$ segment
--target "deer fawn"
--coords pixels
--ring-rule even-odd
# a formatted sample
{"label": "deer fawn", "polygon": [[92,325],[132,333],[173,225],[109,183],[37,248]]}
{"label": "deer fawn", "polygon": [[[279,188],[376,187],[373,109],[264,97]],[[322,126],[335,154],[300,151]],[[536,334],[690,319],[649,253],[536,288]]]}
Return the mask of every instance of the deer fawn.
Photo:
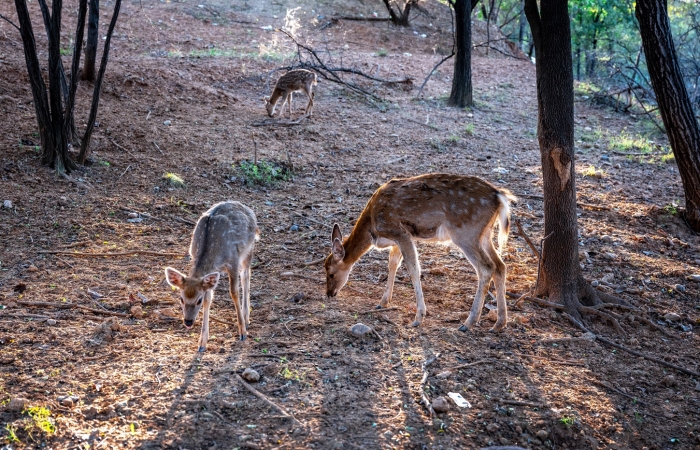
{"label": "deer fawn", "polygon": [[[194,230],[189,252],[193,260],[193,265],[188,276],[170,267],[165,268],[166,281],[179,290],[184,324],[187,328],[191,328],[199,312],[203,308],[203,318],[198,351],[205,352],[209,334],[209,313],[214,291],[220,276],[220,271],[224,271],[229,275],[230,292],[237,314],[237,321],[240,340],[246,340],[250,308],[249,300],[250,292],[250,265],[253,253],[254,243],[259,237],[259,232],[254,211],[237,201],[228,201],[216,204],[201,216]],[[239,295],[238,275],[242,285],[242,299]]]}
{"label": "deer fawn", "polygon": [[317,84],[316,74],[308,70],[300,69],[287,72],[279,78],[272,93],[271,97],[263,97],[266,103],[266,107],[269,117],[273,117],[278,100],[282,97],[282,102],[280,106],[280,114],[283,112],[285,101],[288,105],[290,119],[292,112],[292,96],[293,92],[303,92],[307,95],[308,99],[305,115],[311,116],[314,103],[313,101],[314,95],[312,91],[313,85]]}
{"label": "deer fawn", "polygon": [[376,191],[366,205],[349,236],[344,241],[338,224],[334,225],[331,239],[332,251],[325,261],[327,295],[333,298],[346,283],[354,264],[373,247],[390,249],[387,288],[377,308],[387,307],[391,299],[396,272],[403,258],[411,278],[417,302],[417,312],[412,326],[420,326],[427,313],[421,286],[420,267],[414,240],[452,242],[459,247],[476,270],[478,278],[478,286],[470,314],[459,330],[468,331],[479,320],[485,296],[493,276],[497,294],[497,320],[491,331],[500,331],[505,328],[507,320],[505,293],[506,267],[492,243],[492,233],[495,222],[499,222],[499,249],[506,246],[510,225],[510,202],[517,199],[508,190],[498,188],[487,182],[475,177],[445,174],[427,174],[411,178],[391,180]]}

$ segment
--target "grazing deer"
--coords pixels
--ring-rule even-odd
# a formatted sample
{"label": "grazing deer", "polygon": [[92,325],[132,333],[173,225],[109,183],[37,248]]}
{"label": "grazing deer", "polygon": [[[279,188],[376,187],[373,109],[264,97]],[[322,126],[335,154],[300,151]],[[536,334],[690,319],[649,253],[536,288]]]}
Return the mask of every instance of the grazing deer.
{"label": "grazing deer", "polygon": [[427,313],[421,286],[420,267],[414,242],[418,240],[445,242],[452,242],[460,248],[477,272],[478,286],[470,315],[459,330],[468,331],[479,319],[492,276],[496,285],[498,318],[491,331],[500,331],[505,328],[507,320],[505,293],[506,267],[492,243],[492,233],[495,222],[499,222],[499,249],[503,249],[507,241],[510,225],[510,202],[517,199],[508,190],[498,188],[487,182],[475,177],[445,174],[427,174],[411,178],[391,180],[376,191],[366,205],[349,236],[344,241],[338,224],[334,225],[331,239],[332,251],[325,261],[327,295],[333,298],[346,283],[354,264],[373,247],[390,249],[387,288],[377,308],[387,307],[391,299],[396,272],[403,258],[411,278],[417,301],[417,312],[412,326],[420,326]]}
{"label": "grazing deer", "polygon": [[314,94],[312,91],[312,86],[317,84],[316,74],[308,70],[300,69],[287,72],[279,78],[272,93],[271,97],[263,97],[266,103],[266,107],[269,117],[273,117],[278,100],[282,97],[282,102],[280,106],[280,114],[283,112],[285,101],[288,105],[290,119],[292,114],[292,96],[293,92],[303,92],[307,95],[308,99],[305,115],[312,116]]}
{"label": "grazing deer", "polygon": [[[237,314],[237,321],[240,340],[246,340],[250,308],[250,266],[253,253],[254,243],[259,237],[259,232],[254,211],[237,201],[227,201],[216,204],[201,216],[194,230],[189,253],[194,262],[188,277],[171,267],[165,269],[166,281],[179,290],[184,324],[188,329],[192,327],[200,309],[204,310],[198,352],[205,352],[209,334],[209,313],[214,290],[219,280],[221,270],[229,275],[230,292]],[[242,288],[242,299],[239,295],[238,278],[240,274]]]}

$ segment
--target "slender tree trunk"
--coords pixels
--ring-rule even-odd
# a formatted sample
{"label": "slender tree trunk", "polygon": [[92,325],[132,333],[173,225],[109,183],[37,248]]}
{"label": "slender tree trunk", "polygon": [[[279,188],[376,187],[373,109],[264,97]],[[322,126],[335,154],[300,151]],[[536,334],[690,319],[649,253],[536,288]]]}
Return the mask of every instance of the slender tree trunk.
{"label": "slender tree trunk", "polygon": [[384,3],[389,13],[391,21],[396,25],[405,27],[409,26],[409,21],[410,11],[413,5],[413,4],[417,2],[416,0],[407,0],[405,1],[403,10],[401,10],[400,5],[397,3],[398,12],[393,9],[391,5],[391,0],[383,0]]}
{"label": "slender tree trunk", "polygon": [[471,73],[471,1],[463,0],[454,0],[453,5],[455,13],[455,46],[454,69],[451,93],[447,103],[450,106],[464,107],[473,105],[473,99]]}
{"label": "slender tree trunk", "polygon": [[569,313],[579,319],[579,299],[583,281],[578,260],[578,240],[574,162],[574,113],[572,59],[570,24],[567,2],[563,0],[541,0],[539,12],[535,0],[527,0],[525,9],[535,42],[538,115],[538,139],[540,148],[544,187],[545,236],[542,253],[541,277],[538,294],[548,293],[551,299],[564,305]]}
{"label": "slender tree trunk", "polygon": [[700,132],[684,82],[678,61],[671,33],[665,0],[637,0],[635,13],[638,21],[648,69],[660,111],[679,170],[683,184],[686,200],[686,209],[685,218],[690,227],[696,231],[700,231]]}
{"label": "slender tree trunk", "polygon": [[519,19],[518,47],[522,51],[526,50],[523,48],[524,42],[526,19],[524,11],[524,0],[520,0],[520,7],[521,9]]}
{"label": "slender tree trunk", "polygon": [[95,81],[95,69],[98,38],[99,16],[99,0],[89,0],[88,27],[87,40],[85,50],[85,60],[81,78],[85,80]]}

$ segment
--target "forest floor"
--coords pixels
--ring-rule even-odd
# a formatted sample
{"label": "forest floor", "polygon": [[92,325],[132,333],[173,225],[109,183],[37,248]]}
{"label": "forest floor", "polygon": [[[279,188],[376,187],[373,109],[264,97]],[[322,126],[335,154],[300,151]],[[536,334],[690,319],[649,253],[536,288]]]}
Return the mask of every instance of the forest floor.
{"label": "forest floor", "polygon": [[[476,175],[510,190],[521,199],[512,214],[537,245],[543,237],[542,184],[538,144],[534,66],[497,40],[492,51],[477,45],[473,60],[475,107],[464,111],[444,105],[451,85],[451,60],[439,68],[417,99],[418,88],[431,68],[451,49],[450,13],[435,1],[404,30],[382,22],[331,20],[337,15],[386,15],[379,2],[214,0],[206,2],[125,1],[113,41],[88,167],[62,178],[40,163],[36,123],[19,33],[0,20],[0,201],[8,201],[0,210],[0,433],[8,448],[477,448],[494,445],[520,445],[526,448],[687,449],[700,447],[700,379],[625,352],[582,337],[559,312],[527,302],[511,306],[507,331],[490,335],[487,314],[470,335],[456,331],[472,303],[476,285],[474,270],[455,247],[419,244],[428,316],[420,328],[411,328],[416,300],[405,268],[400,268],[391,312],[371,313],[385,287],[388,254],[372,251],[357,264],[347,285],[335,299],[325,298],[323,266],[305,264],[329,253],[331,226],[337,222],[347,234],[374,190],[389,179],[432,172]],[[657,136],[647,120],[592,103],[583,86],[576,85],[576,164],[581,262],[585,276],[603,290],[621,296],[639,309],[621,312],[624,334],[593,318],[589,329],[631,349],[700,373],[700,241],[678,216],[684,200],[680,179],[665,138]],[[181,324],[177,295],[163,280],[166,265],[184,270],[193,222],[215,202],[236,199],[254,208],[262,234],[253,261],[250,339],[239,342],[226,280],[217,288],[211,317],[230,323],[212,322],[207,353],[196,353],[200,321],[189,331]],[[295,64],[296,47],[280,32],[288,10],[297,7],[298,33],[329,64],[358,69],[384,79],[413,78],[413,84],[352,80],[381,99],[373,99],[319,77],[313,117],[295,126],[253,126],[266,118],[263,102],[283,68]],[[508,292],[528,293],[537,278],[537,259],[514,227],[505,253]],[[422,391],[430,400],[458,392],[471,404],[431,416],[420,402]],[[276,410],[245,389],[236,376],[247,367],[260,372],[261,380],[250,385],[284,411]],[[77,124],[83,130],[93,84],[80,82]],[[68,1],[62,46],[69,55],[77,1]],[[358,321],[373,327],[380,337],[352,338],[347,329]],[[47,46],[36,3],[31,4],[38,47]],[[139,250],[171,254],[91,257],[83,255]],[[114,0],[102,4],[101,34],[111,16]],[[486,41],[485,25],[474,21],[474,44]],[[14,19],[12,2],[3,2],[0,13]],[[294,114],[300,117],[304,100],[297,93]],[[258,173],[250,165],[257,153]]]}

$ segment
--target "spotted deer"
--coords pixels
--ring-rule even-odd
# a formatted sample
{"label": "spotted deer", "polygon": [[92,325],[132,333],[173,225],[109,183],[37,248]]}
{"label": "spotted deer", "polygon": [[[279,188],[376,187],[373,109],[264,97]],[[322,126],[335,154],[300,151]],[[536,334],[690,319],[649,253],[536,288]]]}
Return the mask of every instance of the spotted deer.
{"label": "spotted deer", "polygon": [[[166,281],[179,290],[184,325],[188,329],[192,327],[200,309],[204,310],[198,352],[205,352],[209,334],[209,314],[214,292],[220,277],[220,272],[226,272],[229,278],[230,292],[237,314],[237,322],[240,340],[245,340],[247,336],[247,326],[249,325],[251,260],[255,241],[259,239],[259,232],[254,211],[237,201],[227,201],[216,204],[201,216],[194,230],[189,251],[193,264],[188,276],[168,266],[165,270]],[[242,286],[242,298],[239,294],[239,275]]]}
{"label": "spotted deer", "polygon": [[517,199],[507,190],[498,188],[477,177],[443,174],[428,174],[409,178],[392,180],[380,187],[369,200],[349,236],[343,240],[340,227],[335,223],[331,236],[332,252],[325,260],[327,296],[334,297],[346,283],[354,264],[371,248],[390,249],[389,258],[387,287],[377,308],[387,307],[391,299],[396,272],[403,259],[414,287],[417,304],[417,310],[413,326],[419,326],[427,314],[421,284],[420,269],[415,241],[451,242],[460,248],[475,269],[478,277],[478,286],[470,314],[459,330],[468,331],[478,322],[491,279],[495,282],[498,314],[496,322],[491,331],[503,331],[507,322],[505,293],[506,267],[492,243],[493,228],[497,220],[499,224],[498,242],[500,251],[506,246],[510,225],[510,202]]}
{"label": "spotted deer", "polygon": [[312,92],[313,86],[317,84],[316,74],[308,70],[300,69],[287,72],[279,78],[273,90],[271,97],[263,97],[266,103],[266,107],[269,117],[273,117],[278,100],[282,98],[279,115],[284,109],[285,101],[288,105],[290,119],[292,112],[292,96],[293,92],[304,92],[308,98],[308,102],[305,111],[305,115],[312,116],[314,92]]}

